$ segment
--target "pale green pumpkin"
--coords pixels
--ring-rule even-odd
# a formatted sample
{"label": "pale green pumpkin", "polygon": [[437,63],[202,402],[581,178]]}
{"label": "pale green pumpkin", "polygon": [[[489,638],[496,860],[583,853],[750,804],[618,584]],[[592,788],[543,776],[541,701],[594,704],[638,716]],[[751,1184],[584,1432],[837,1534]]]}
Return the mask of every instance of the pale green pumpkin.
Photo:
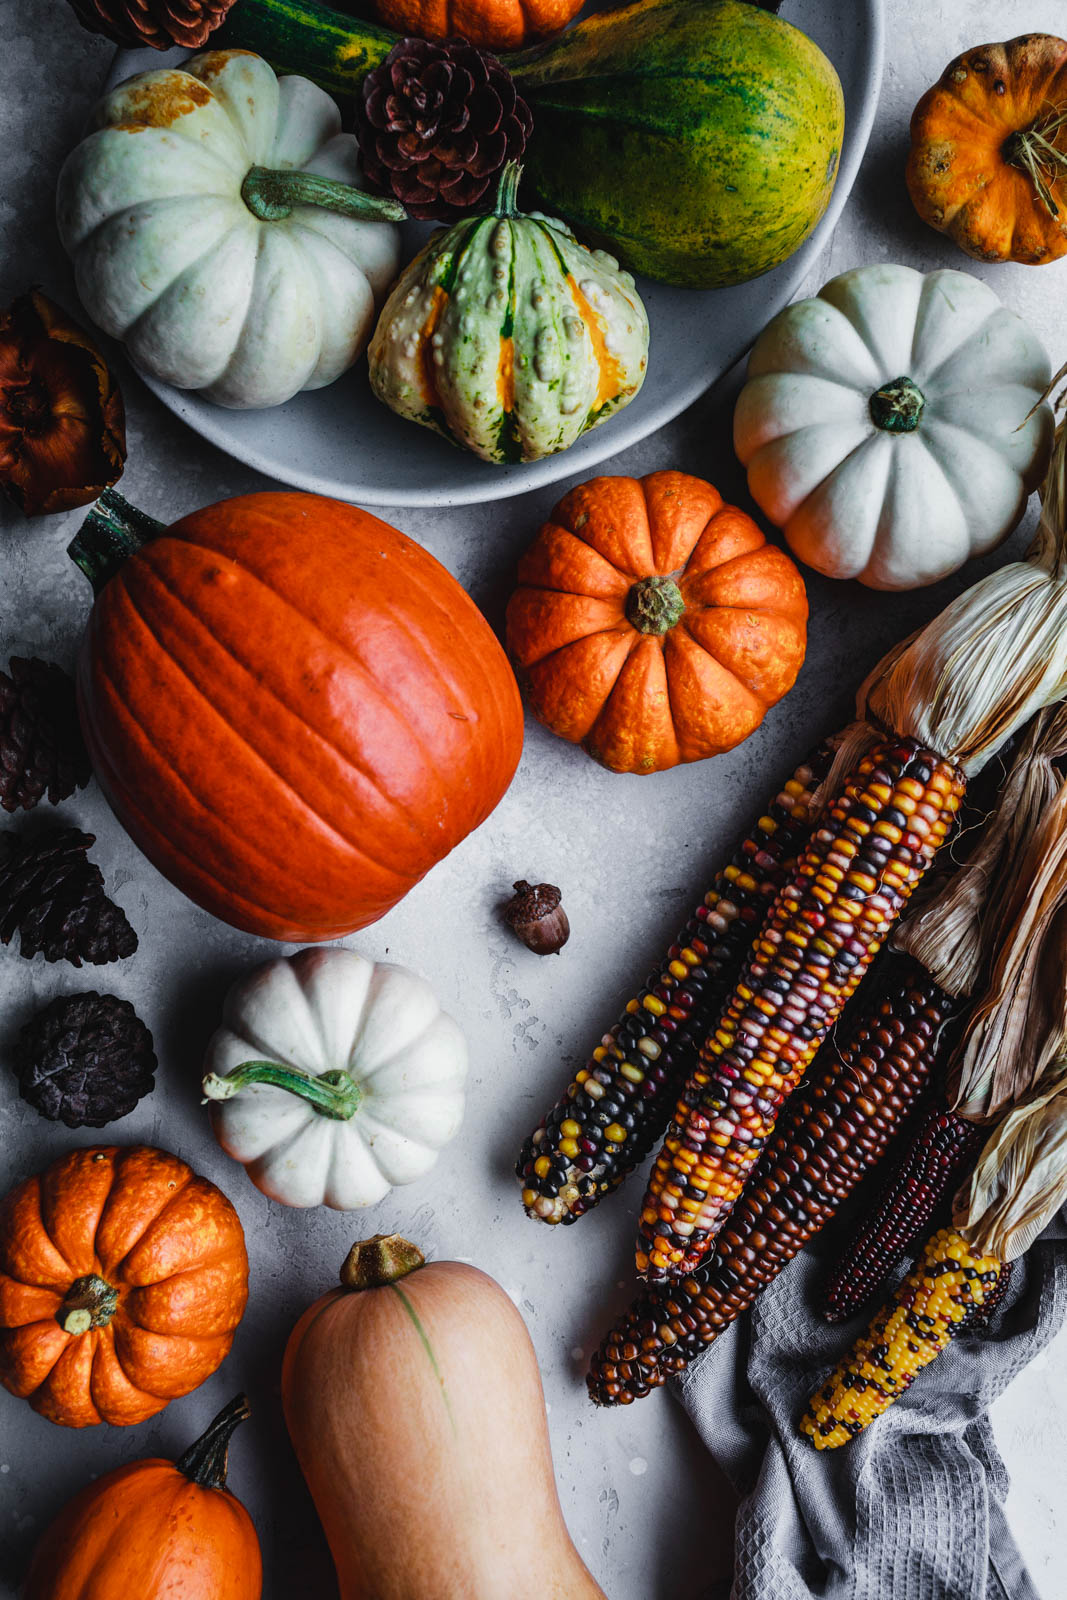
{"label": "pale green pumpkin", "polygon": [[458,223],[434,237],[402,274],[383,310],[368,351],[371,385],[376,395],[399,415],[433,429],[491,463],[531,461],[568,448],[584,431],[603,422],[637,395],[647,368],[649,322],[631,277],[608,254],[583,248],[564,224],[536,213],[522,215],[514,207],[520,169],[510,163],[503,175],[494,212]]}

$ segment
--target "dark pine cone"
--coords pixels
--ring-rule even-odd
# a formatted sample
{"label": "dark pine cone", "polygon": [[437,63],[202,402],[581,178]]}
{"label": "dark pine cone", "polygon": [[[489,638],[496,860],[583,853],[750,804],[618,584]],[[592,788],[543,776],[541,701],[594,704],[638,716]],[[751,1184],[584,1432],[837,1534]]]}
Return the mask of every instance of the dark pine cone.
{"label": "dark pine cone", "polygon": [[130,48],[149,46],[162,50],[178,45],[194,49],[204,44],[213,30],[220,26],[234,0],[69,0],[80,22],[89,30],[103,34],[117,44]]}
{"label": "dark pine cone", "polygon": [[59,666],[41,660],[12,657],[9,663],[9,675],[0,671],[0,804],[8,812],[35,807],[45,794],[54,805],[88,782],[92,771],[79,729],[73,681]]}
{"label": "dark pine cone", "polygon": [[59,997],[36,1014],[20,1032],[13,1056],[21,1097],[48,1119],[62,1121],[68,1128],[100,1127],[129,1113],[153,1087],[156,1062],[151,1033],[126,1000],[93,991]]}
{"label": "dark pine cone", "polygon": [[408,37],[396,43],[383,63],[365,77],[357,107],[357,126],[363,167],[371,182],[400,200],[416,219],[450,221],[462,217],[480,202],[506,162],[522,156],[533,123],[530,109],[518,95],[511,76],[496,58],[461,39],[439,43]]}
{"label": "dark pine cone", "polygon": [[0,942],[7,945],[17,930],[20,935],[20,954],[28,960],[41,951],[49,962],[65,959],[77,967],[84,961],[99,965],[127,957],[137,949],[137,937],[122,910],[107,897],[101,872],[85,855],[96,839],[73,828],[54,827],[22,842],[9,836],[8,854],[0,867]]}

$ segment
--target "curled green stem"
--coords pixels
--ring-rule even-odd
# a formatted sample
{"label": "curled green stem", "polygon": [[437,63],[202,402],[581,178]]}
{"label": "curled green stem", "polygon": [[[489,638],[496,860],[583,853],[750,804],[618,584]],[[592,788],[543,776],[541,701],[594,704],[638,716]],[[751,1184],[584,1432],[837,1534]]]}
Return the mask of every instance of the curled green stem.
{"label": "curled green stem", "polygon": [[226,1485],[229,1443],[236,1428],[252,1414],[246,1395],[240,1394],[217,1414],[204,1432],[176,1462],[176,1467],[190,1480],[202,1488],[221,1489]]}
{"label": "curled green stem", "polygon": [[406,218],[405,208],[397,201],[369,194],[353,186],[312,173],[252,166],[246,175],[241,188],[242,199],[254,216],[263,221],[278,221],[288,217],[296,205],[316,206],[350,218],[369,221],[400,221]]}
{"label": "curled green stem", "polygon": [[336,1120],[348,1120],[356,1113],[363,1096],[358,1085],[348,1072],[340,1069],[314,1076],[293,1067],[270,1061],[254,1060],[242,1064],[223,1075],[208,1073],[201,1083],[206,1100],[218,1102],[232,1098],[248,1087],[259,1084],[280,1088],[305,1100],[320,1114]]}

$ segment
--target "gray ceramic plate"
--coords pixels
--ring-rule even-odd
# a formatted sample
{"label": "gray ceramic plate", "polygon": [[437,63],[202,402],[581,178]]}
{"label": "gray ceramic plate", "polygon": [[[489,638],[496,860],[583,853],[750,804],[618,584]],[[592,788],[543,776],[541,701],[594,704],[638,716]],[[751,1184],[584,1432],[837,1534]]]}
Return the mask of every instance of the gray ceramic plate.
{"label": "gray ceramic plate", "polygon": [[[651,325],[650,365],[642,391],[623,413],[580,439],[570,450],[534,463],[509,467],[490,466],[392,414],[371,395],[363,362],[327,389],[299,394],[284,405],[266,411],[229,411],[149,378],[144,379],[168,407],[198,433],[240,461],[269,476],[302,489],[369,505],[446,506],[509,497],[585,471],[650,434],[681,412],[734,364],[772,315],[791,299],[828,238],[848,197],[866,147],[877,104],[883,60],[883,0],[787,0],[781,13],[815,40],[835,64],[844,88],[847,124],[839,174],[830,205],[811,238],[791,259],[767,275],[735,288],[702,292],[673,289],[638,280]],[[187,52],[160,53],[145,50],[117,54],[107,87],[136,72],[181,61]],[[410,255],[427,230],[412,226]]]}

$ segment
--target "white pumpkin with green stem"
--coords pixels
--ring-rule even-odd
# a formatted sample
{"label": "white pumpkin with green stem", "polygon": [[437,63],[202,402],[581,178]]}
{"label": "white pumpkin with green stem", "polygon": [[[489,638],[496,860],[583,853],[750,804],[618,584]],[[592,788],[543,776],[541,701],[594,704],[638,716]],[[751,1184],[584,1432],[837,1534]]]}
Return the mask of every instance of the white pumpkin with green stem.
{"label": "white pumpkin with green stem", "polygon": [[1051,376],[1049,358],[1036,334],[984,284],[967,273],[945,270],[924,275],[908,267],[883,264],[851,270],[827,283],[816,297],[787,306],[764,330],[753,349],[734,419],[734,441],[754,499],[804,562],[830,577],[852,578],[877,589],[911,589],[936,581],[999,543],[1016,525],[1047,464],[1053,429],[1051,408],[1041,400]]}
{"label": "white pumpkin with green stem", "polygon": [[134,362],[149,375],[233,408],[266,407],[336,380],[364,351],[379,306],[399,266],[401,206],[361,192],[356,137],[341,131],[340,112],[328,94],[297,75],[279,79],[264,59],[245,51],[214,51],[195,56],[180,68],[144,72],[115,87],[96,107],[88,136],[68,157],[58,181],[57,216],[61,240],[73,260],[79,295],[88,313],[105,332],[124,341]]}
{"label": "white pumpkin with green stem", "polygon": [[633,279],[609,254],[584,248],[565,224],[537,213],[521,214],[515,207],[521,168],[513,161],[504,167],[493,212],[456,223],[436,236],[405,269],[385,305],[367,355],[374,394],[400,416],[427,426],[491,463],[531,461],[568,448],[584,431],[601,423],[632,400],[643,384],[648,358],[648,320]]}
{"label": "white pumpkin with green stem", "polygon": [[308,949],[257,968],[231,988],[224,1005],[223,1022],[208,1045],[203,1084],[218,1141],[269,1198],[297,1208],[323,1205],[345,1211],[375,1204],[393,1188],[424,1176],[461,1125],[468,1058],[464,1036],[424,980],[398,965],[371,962],[343,947]]}

